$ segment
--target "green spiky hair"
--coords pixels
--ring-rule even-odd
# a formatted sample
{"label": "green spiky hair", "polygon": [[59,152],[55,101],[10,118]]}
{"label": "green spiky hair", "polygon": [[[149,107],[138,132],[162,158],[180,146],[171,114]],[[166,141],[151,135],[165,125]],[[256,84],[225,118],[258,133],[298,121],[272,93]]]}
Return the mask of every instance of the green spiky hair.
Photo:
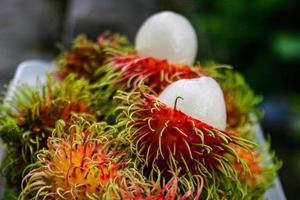
{"label": "green spiky hair", "polygon": [[92,82],[97,81],[99,77],[103,76],[101,69],[101,67],[111,60],[111,58],[117,55],[125,55],[130,54],[135,52],[132,46],[125,36],[117,34],[104,33],[98,37],[96,42],[89,40],[86,36],[82,35],[79,36],[74,40],[73,45],[70,50],[64,51],[58,56],[55,62],[59,69],[55,74],[59,77],[64,78],[70,73],[75,73],[82,77],[83,77]]}
{"label": "green spiky hair", "polygon": [[281,162],[275,156],[274,152],[270,152],[269,141],[265,144],[267,145],[254,147],[251,151],[246,151],[235,145],[232,146],[236,151],[241,158],[247,163],[248,170],[244,170],[241,164],[236,162],[232,160],[232,164],[237,171],[237,177],[239,180],[238,184],[233,177],[227,177],[221,174],[215,174],[211,182],[204,182],[203,193],[208,195],[209,199],[243,199],[247,200],[258,199],[263,199],[265,192],[273,186],[278,171],[281,166]]}
{"label": "green spiky hair", "polygon": [[266,191],[273,186],[273,183],[277,175],[277,172],[282,165],[275,155],[275,153],[270,151],[270,142],[266,140],[266,143],[260,146],[253,149],[251,153],[245,151],[235,146],[239,155],[247,162],[250,171],[245,171],[241,170],[240,164],[235,163],[235,167],[239,170],[238,176],[242,183],[242,187],[244,188],[245,192],[243,199],[261,199]]}
{"label": "green spiky hair", "polygon": [[249,130],[249,125],[251,126],[257,123],[257,122],[261,117],[261,111],[256,106],[262,101],[262,97],[256,95],[246,82],[242,75],[237,72],[233,70],[233,67],[226,65],[220,65],[212,63],[207,63],[204,68],[204,73],[214,78],[220,85],[223,91],[226,104],[227,116],[227,129],[232,129],[234,130],[239,129],[239,132],[242,132],[241,128],[245,128]]}
{"label": "green spiky hair", "polygon": [[[108,32],[101,34],[95,42],[90,40],[84,35],[79,35],[74,41],[72,47],[68,50],[63,50],[61,54],[56,58],[55,63],[58,67],[58,70],[53,74],[60,79],[64,79],[69,73],[74,73],[83,78],[88,80],[91,84],[97,82],[97,84],[93,86],[93,93],[97,110],[99,112],[100,120],[105,119],[107,120],[112,113],[112,107],[115,106],[111,104],[112,96],[116,90],[116,86],[112,92],[111,89],[112,85],[109,85],[116,74],[112,69],[107,69],[107,67],[114,57],[120,55],[128,55],[136,52],[131,44],[124,35],[116,34],[111,34]],[[112,118],[108,121],[115,122]]]}
{"label": "green spiky hair", "polygon": [[[62,119],[68,122],[72,113],[77,113],[82,115],[91,120],[94,119],[95,112],[92,108],[90,100],[91,95],[88,82],[78,78],[74,75],[70,75],[61,83],[56,82],[49,77],[47,82],[44,84],[38,84],[37,88],[31,88],[27,85],[18,86],[14,91],[13,96],[6,100],[2,109],[0,129],[0,135],[2,139],[6,144],[8,148],[7,154],[2,164],[2,172],[6,175],[9,182],[19,182],[22,172],[26,166],[34,161],[34,155],[36,151],[46,146],[48,136],[50,136],[57,120]],[[16,170],[11,170],[12,166]]]}

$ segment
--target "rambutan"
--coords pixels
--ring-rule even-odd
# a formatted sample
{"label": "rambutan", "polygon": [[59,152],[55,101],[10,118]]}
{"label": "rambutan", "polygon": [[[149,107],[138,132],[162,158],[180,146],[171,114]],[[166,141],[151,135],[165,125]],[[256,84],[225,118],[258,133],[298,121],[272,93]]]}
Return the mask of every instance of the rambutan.
{"label": "rambutan", "polygon": [[126,162],[122,160],[124,154],[114,148],[115,144],[111,132],[115,131],[103,122],[91,124],[81,118],[75,118],[67,129],[61,124],[65,123],[58,123],[52,137],[48,138],[48,149],[42,149],[37,155],[38,159],[36,163],[38,167],[29,172],[24,178],[22,182],[22,191],[20,195],[20,199],[25,199],[29,198],[38,199],[104,199],[105,196],[109,197],[108,199],[119,199],[117,184],[119,180],[120,172],[120,168],[124,166]]}
{"label": "rambutan", "polygon": [[268,188],[269,189],[271,187],[277,175],[277,171],[281,166],[281,164],[275,156],[274,153],[270,153],[269,142],[267,142],[263,147],[259,147],[255,148],[250,152],[245,151],[238,147],[234,146],[236,149],[240,157],[246,161],[249,170],[244,170],[239,163],[233,164],[238,171],[238,176],[244,186],[243,186],[246,190],[245,195],[245,199],[257,199],[261,198]]}
{"label": "rambutan", "polygon": [[[136,55],[120,55],[113,57],[112,61],[106,65],[105,75],[96,84],[101,93],[97,98],[100,110],[107,104],[112,104],[108,107],[113,107],[117,106],[110,103],[117,90],[132,91],[136,90],[139,86],[144,85],[148,87],[157,95],[161,93],[169,84],[181,79],[190,79],[205,76],[210,76],[216,79],[222,88],[224,93],[227,111],[227,129],[232,130],[236,132],[247,132],[247,130],[241,130],[241,127],[248,124],[252,125],[257,122],[253,119],[253,115],[258,115],[259,111],[256,107],[261,98],[256,96],[244,80],[241,75],[227,68],[218,67],[215,64],[208,67],[203,67],[202,65],[192,66],[181,64],[176,64],[170,63],[166,60],[149,57],[143,57]],[[110,111],[105,111],[102,113],[112,113],[111,109]]]}
{"label": "rambutan", "polygon": [[127,139],[133,154],[138,159],[136,159],[143,169],[146,176],[153,174],[158,169],[164,172],[170,170],[175,171],[180,169],[182,175],[199,175],[208,179],[219,173],[232,177],[237,177],[237,171],[232,164],[231,158],[240,163],[246,170],[247,166],[231,145],[236,145],[246,150],[253,146],[252,142],[237,136],[215,128],[201,121],[191,117],[176,109],[176,101],[174,108],[169,107],[158,100],[158,98],[146,92],[134,92],[129,94],[124,92],[119,92],[119,95],[115,97],[124,103],[119,107],[123,112],[118,118],[121,126],[125,126],[120,136]]}
{"label": "rambutan", "polygon": [[[91,105],[91,96],[88,82],[84,80],[80,79],[73,75],[69,75],[62,83],[55,83],[50,77],[45,85],[40,85],[36,88],[31,88],[27,85],[23,85],[15,89],[14,96],[10,98],[5,102],[3,110],[0,128],[0,135],[1,137],[7,145],[9,150],[2,164],[3,173],[7,175],[8,180],[14,182],[19,180],[22,172],[25,168],[27,164],[34,162],[34,155],[36,151],[46,146],[47,139],[51,134],[57,120],[62,119],[67,122],[70,120],[71,114],[76,113],[81,115],[90,120],[93,120],[95,116],[95,112]],[[14,166],[18,166],[18,170],[14,171],[10,171],[9,169]]]}
{"label": "rambutan", "polygon": [[64,78],[71,73],[76,73],[79,77],[83,77],[92,82],[96,81],[101,76],[95,75],[95,72],[108,62],[113,56],[123,54],[127,55],[128,54],[136,52],[131,45],[125,37],[121,35],[117,34],[112,35],[108,33],[104,33],[97,38],[99,39],[95,42],[88,40],[86,36],[82,35],[78,36],[74,41],[73,45],[70,50],[62,52],[58,57],[55,62],[59,69],[55,74],[57,77]]}

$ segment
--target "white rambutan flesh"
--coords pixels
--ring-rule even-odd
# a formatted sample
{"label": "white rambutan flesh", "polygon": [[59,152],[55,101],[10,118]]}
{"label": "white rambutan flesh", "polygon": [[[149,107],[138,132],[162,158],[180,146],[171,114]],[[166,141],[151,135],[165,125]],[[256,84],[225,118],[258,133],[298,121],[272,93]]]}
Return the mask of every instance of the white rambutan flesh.
{"label": "white rambutan flesh", "polygon": [[[219,85],[213,78],[207,77],[199,77],[201,78],[189,79],[185,79],[179,80],[173,83],[166,87],[164,91],[159,95],[159,100],[164,103],[171,107],[174,107],[176,101],[176,108],[186,114],[194,118],[202,121],[212,126],[221,130],[225,130],[226,126],[226,108],[223,93]],[[180,97],[183,99],[176,99]]]}
{"label": "white rambutan flesh", "polygon": [[149,17],[142,25],[138,31],[135,40],[135,46],[139,54],[143,56],[147,56],[159,58],[164,59],[168,59],[171,63],[189,64],[193,64],[196,56],[197,50],[197,39],[195,31],[192,26],[190,22],[183,16],[173,12],[167,11],[163,11],[155,14]]}

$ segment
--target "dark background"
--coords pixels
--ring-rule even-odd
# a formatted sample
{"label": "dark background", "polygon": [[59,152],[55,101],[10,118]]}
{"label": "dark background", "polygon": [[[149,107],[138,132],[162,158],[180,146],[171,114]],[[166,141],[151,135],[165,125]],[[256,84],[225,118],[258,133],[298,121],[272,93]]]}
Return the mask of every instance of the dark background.
{"label": "dark background", "polygon": [[184,15],[191,21],[197,32],[199,45],[198,60],[214,60],[232,65],[243,74],[248,82],[255,91],[265,97],[261,106],[265,112],[265,117],[262,123],[264,129],[272,138],[272,145],[278,156],[283,162],[283,166],[279,173],[286,195],[288,199],[297,199],[300,182],[300,86],[299,80],[300,56],[300,0],[254,0],[250,1],[242,0],[233,0],[229,1],[219,0],[210,1],[206,0],[83,0],[0,0],[0,87],[10,81],[19,62],[29,59],[41,59],[52,60],[58,52],[59,46],[68,46],[74,36],[80,33],[85,33],[93,38],[105,30],[127,34],[132,42],[139,25],[151,14],[161,10],[172,10]]}

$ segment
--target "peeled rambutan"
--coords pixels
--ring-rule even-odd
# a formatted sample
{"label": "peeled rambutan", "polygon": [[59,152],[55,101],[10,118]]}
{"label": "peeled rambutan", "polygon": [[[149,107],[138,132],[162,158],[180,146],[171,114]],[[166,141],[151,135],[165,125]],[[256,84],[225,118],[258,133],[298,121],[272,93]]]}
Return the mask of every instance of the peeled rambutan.
{"label": "peeled rambutan", "polygon": [[220,173],[226,176],[237,177],[237,171],[234,167],[231,160],[232,159],[241,164],[244,168],[248,168],[245,162],[241,159],[232,145],[236,145],[246,150],[253,146],[252,142],[224,131],[215,128],[199,120],[193,118],[176,109],[176,102],[174,108],[169,107],[158,100],[158,98],[145,92],[134,92],[129,94],[124,92],[120,92],[116,99],[121,99],[124,104],[119,107],[123,112],[118,119],[121,125],[126,124],[120,137],[127,138],[133,154],[137,157],[137,161],[144,170],[144,174],[149,175],[154,173],[158,169],[164,172],[170,170],[175,171],[180,169],[182,175],[187,175],[191,174],[209,178],[213,177],[215,173]]}
{"label": "peeled rambutan", "polygon": [[111,132],[114,130],[110,128],[104,122],[90,124],[90,123],[77,117],[77,121],[73,122],[67,130],[61,123],[57,123],[57,126],[53,133],[53,136],[48,139],[48,148],[40,151],[37,155],[38,159],[36,165],[40,166],[32,170],[24,177],[22,184],[22,191],[20,195],[20,199],[26,199],[30,197],[37,199],[104,199],[105,195],[111,199],[119,199],[119,193],[117,188],[119,177],[124,175],[120,173],[120,169],[127,163],[122,159],[123,153],[113,148],[115,144]]}
{"label": "peeled rambutan", "polygon": [[[228,68],[223,67],[219,67],[215,64],[209,67],[205,67],[198,65],[193,67],[188,65],[170,63],[166,60],[149,57],[143,57],[136,55],[119,55],[112,58],[110,63],[107,64],[105,72],[106,76],[103,76],[97,84],[102,92],[97,99],[100,105],[96,106],[100,108],[107,104],[111,104],[111,100],[117,90],[121,89],[125,91],[134,91],[141,85],[145,85],[151,89],[156,95],[160,94],[169,84],[181,79],[187,79],[198,78],[204,76],[212,76],[220,85],[224,93],[227,111],[227,129],[237,132],[246,132],[249,130],[241,130],[242,126],[256,123],[252,115],[258,115],[257,103],[260,101],[260,97],[255,96],[253,92],[242,77],[241,75]],[[112,111],[105,111],[102,113],[112,113]],[[112,105],[108,107],[116,107]]]}
{"label": "peeled rambutan", "polygon": [[195,78],[203,75],[201,68],[194,68],[188,65],[180,64],[174,64],[170,63],[166,60],[149,57],[141,57],[137,55],[117,55],[103,68],[105,75],[95,84],[96,96],[96,106],[106,118],[109,116],[114,114],[114,109],[117,105],[113,104],[112,100],[114,95],[116,95],[117,90],[132,91],[136,90],[141,85],[145,85],[151,89],[154,93],[158,94],[167,86],[171,83],[180,79],[187,78]]}

